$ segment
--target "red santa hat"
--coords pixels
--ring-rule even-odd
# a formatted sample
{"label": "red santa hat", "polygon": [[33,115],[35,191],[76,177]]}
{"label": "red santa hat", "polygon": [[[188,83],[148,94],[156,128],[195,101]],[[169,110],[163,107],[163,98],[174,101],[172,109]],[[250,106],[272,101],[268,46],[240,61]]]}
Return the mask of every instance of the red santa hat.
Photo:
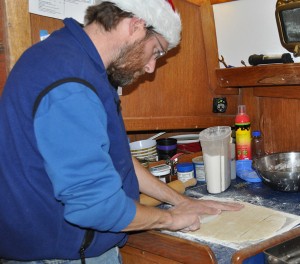
{"label": "red santa hat", "polygon": [[[152,26],[156,32],[162,35],[166,40],[169,44],[169,50],[175,47],[179,44],[181,36],[181,21],[179,13],[176,10],[172,1],[173,0],[106,0],[116,5],[116,6],[125,11],[133,14],[137,17],[142,19],[146,22],[146,26]],[[97,5],[105,1],[103,0],[96,0]]]}

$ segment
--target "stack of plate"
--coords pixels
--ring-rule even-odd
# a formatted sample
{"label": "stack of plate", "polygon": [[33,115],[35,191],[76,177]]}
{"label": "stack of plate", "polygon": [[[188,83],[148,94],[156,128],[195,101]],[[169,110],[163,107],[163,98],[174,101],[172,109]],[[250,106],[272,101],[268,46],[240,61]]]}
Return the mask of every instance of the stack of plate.
{"label": "stack of plate", "polygon": [[132,156],[136,157],[140,162],[145,163],[155,161],[157,160],[157,154],[156,145],[156,141],[147,139],[148,140],[143,140],[137,141],[130,143],[130,149]]}

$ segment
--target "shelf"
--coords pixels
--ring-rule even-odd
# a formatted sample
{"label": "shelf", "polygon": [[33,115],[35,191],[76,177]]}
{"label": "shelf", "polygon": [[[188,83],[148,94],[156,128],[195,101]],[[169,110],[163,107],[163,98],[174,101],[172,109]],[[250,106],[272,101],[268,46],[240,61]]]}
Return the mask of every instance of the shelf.
{"label": "shelf", "polygon": [[215,115],[197,116],[176,116],[170,117],[172,116],[165,117],[161,116],[155,117],[146,117],[136,118],[124,117],[125,126],[127,131],[135,131],[158,130],[165,130],[188,129],[195,129],[204,128],[217,125],[231,126],[235,123],[234,122],[235,115],[219,114],[213,114]]}
{"label": "shelf", "polygon": [[295,86],[300,85],[300,63],[294,63],[292,64],[278,64],[253,66],[221,69],[216,70],[217,81],[222,88],[233,88],[252,87],[285,86]]}

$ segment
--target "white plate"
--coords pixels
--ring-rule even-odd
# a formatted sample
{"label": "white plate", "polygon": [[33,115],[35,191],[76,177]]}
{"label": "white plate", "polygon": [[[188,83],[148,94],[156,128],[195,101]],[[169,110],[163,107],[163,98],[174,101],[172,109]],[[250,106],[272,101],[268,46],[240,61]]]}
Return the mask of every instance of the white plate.
{"label": "white plate", "polygon": [[199,142],[199,134],[185,134],[183,135],[178,135],[170,137],[173,138],[177,139],[177,144],[183,144],[194,143]]}
{"label": "white plate", "polygon": [[155,149],[156,145],[156,140],[152,140],[146,139],[147,140],[143,140],[135,141],[130,143],[130,147],[131,151],[140,151],[149,150],[147,149],[154,147]]}

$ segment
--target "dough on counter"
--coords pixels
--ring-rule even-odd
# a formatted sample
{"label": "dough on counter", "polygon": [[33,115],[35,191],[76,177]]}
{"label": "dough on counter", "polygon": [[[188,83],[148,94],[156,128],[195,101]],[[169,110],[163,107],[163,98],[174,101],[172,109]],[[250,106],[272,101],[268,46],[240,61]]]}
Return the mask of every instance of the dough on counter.
{"label": "dough on counter", "polygon": [[286,217],[278,212],[277,211],[260,206],[256,206],[249,203],[242,203],[246,206],[239,211],[233,211],[229,212],[225,211],[216,217],[212,218],[207,221],[203,220],[200,229],[194,232],[188,232],[191,234],[200,238],[209,237],[207,238],[235,243],[250,241],[261,240],[270,237],[284,225],[286,221]]}
{"label": "dough on counter", "polygon": [[205,224],[210,222],[214,220],[215,219],[220,216],[219,214],[215,215],[210,215],[204,214],[206,215],[200,215],[202,216],[198,218],[200,218],[200,222],[201,224]]}

